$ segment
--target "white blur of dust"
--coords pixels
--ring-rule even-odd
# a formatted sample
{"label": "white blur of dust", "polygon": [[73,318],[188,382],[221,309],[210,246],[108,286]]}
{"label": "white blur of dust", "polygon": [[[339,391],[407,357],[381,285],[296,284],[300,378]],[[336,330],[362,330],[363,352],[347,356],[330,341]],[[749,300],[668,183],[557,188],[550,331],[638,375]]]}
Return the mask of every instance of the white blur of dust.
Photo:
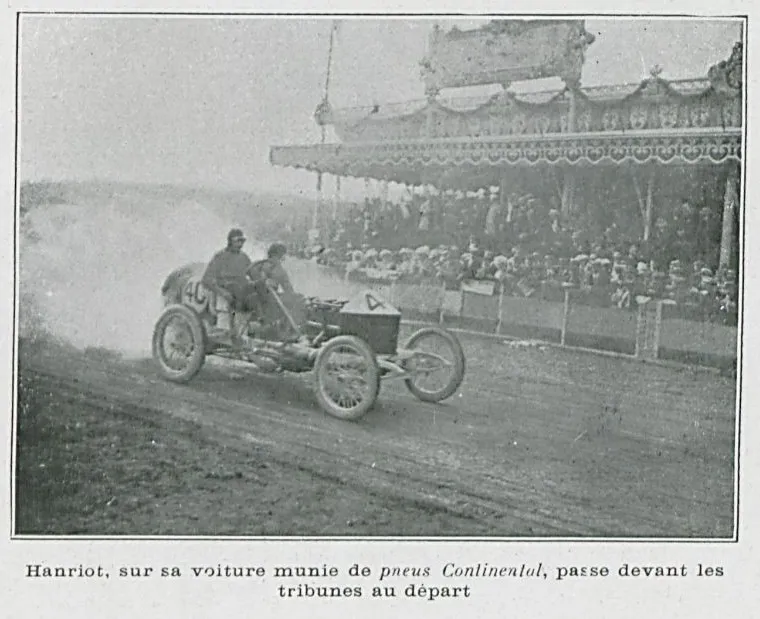
{"label": "white blur of dust", "polygon": [[[20,319],[22,335],[25,323],[39,325],[48,333],[80,348],[101,347],[130,356],[149,355],[153,327],[161,309],[160,288],[167,274],[189,262],[207,262],[215,252],[224,247],[228,230],[234,224],[204,205],[190,201],[168,204],[157,201],[131,201],[124,199],[105,204],[71,204],[42,206],[29,213],[29,226],[35,236],[33,241],[22,239],[20,250]],[[24,311],[35,314],[24,319]],[[250,248],[261,253],[261,248]]]}
{"label": "white blur of dust", "polygon": [[[26,329],[39,329],[78,348],[105,348],[129,357],[142,357],[150,354],[152,331],[161,310],[160,288],[167,275],[176,268],[192,262],[207,262],[215,252],[225,247],[227,231],[232,227],[243,227],[250,238],[244,249],[253,260],[265,258],[267,243],[250,240],[251,231],[222,215],[223,209],[190,201],[169,204],[158,201],[116,199],[112,202],[54,205],[37,208],[27,215],[29,227],[34,233],[34,240],[22,237],[20,251],[20,324],[22,337]],[[296,290],[307,295],[325,298],[346,298],[356,291],[338,276],[311,262],[289,258],[285,265]]]}

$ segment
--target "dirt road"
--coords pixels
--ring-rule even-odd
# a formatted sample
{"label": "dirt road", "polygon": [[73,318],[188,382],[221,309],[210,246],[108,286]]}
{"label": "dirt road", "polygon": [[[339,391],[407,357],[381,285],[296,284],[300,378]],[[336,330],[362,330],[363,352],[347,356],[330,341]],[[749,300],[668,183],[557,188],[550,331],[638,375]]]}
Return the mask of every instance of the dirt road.
{"label": "dirt road", "polygon": [[[180,386],[159,380],[150,359],[125,360],[99,350],[82,352],[43,344],[22,346],[20,358],[22,407],[18,417],[46,414],[49,420],[67,420],[58,431],[68,446],[46,456],[62,470],[39,469],[40,447],[29,432],[19,432],[17,533],[293,535],[567,537],[729,537],[733,536],[735,380],[702,371],[672,369],[567,351],[529,347],[467,336],[462,338],[469,368],[461,392],[441,405],[417,402],[401,383],[384,382],[377,407],[356,424],[333,419],[318,411],[307,376],[258,376],[243,366],[211,361],[190,385]],[[53,480],[73,476],[71,495],[46,506],[44,489]],[[109,486],[89,502],[76,499],[88,484]],[[97,455],[72,457],[83,443]],[[106,422],[111,425],[88,436],[85,429]],[[147,447],[123,449],[131,440]]]}

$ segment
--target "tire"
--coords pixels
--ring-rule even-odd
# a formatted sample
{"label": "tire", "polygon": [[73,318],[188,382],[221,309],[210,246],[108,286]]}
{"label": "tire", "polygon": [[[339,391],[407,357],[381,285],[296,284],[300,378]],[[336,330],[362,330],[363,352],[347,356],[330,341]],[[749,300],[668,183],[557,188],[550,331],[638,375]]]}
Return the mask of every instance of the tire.
{"label": "tire", "polygon": [[[205,328],[201,319],[193,309],[183,305],[171,305],[165,309],[159,318],[154,329],[152,343],[153,357],[158,364],[161,375],[166,379],[173,382],[185,383],[191,380],[202,368],[206,357],[207,340]],[[170,358],[167,349],[166,335],[169,327],[176,323],[183,327],[188,338],[187,345],[191,348],[183,360],[182,355],[185,351],[178,351],[178,355]]]}
{"label": "tire", "polygon": [[424,338],[440,338],[448,347],[452,357],[451,374],[446,382],[438,389],[426,389],[418,384],[414,377],[408,378],[405,381],[407,387],[413,395],[424,402],[440,402],[452,396],[460,387],[465,375],[465,356],[459,340],[451,333],[439,327],[427,327],[414,332],[403,347],[408,350],[414,350],[415,346]]}
{"label": "tire", "polygon": [[[380,373],[375,354],[363,339],[353,336],[342,335],[328,340],[318,353],[314,366],[315,386],[315,395],[320,406],[328,415],[345,420],[357,420],[369,411],[376,402],[379,390]],[[362,372],[361,376],[357,376],[361,385],[361,398],[357,401],[350,399],[345,402],[338,401],[345,392],[334,392],[340,386],[342,378],[331,376],[331,372],[334,374],[336,368],[331,367],[333,356],[342,352],[352,354],[357,360]],[[351,363],[349,369],[357,369]]]}

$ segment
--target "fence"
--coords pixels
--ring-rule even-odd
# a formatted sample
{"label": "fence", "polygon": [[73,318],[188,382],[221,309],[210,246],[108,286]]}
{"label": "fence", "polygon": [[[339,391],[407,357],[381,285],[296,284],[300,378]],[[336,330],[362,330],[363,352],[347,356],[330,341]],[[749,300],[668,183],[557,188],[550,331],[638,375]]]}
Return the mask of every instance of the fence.
{"label": "fence", "polygon": [[366,283],[401,310],[406,318],[429,321],[492,334],[539,340],[567,346],[617,352],[641,359],[662,359],[723,368],[737,360],[737,327],[701,321],[689,320],[673,314],[666,303],[657,300],[643,301],[635,308],[597,307],[582,303],[582,294],[572,289],[564,290],[564,301],[552,301],[501,294],[486,282],[464,282],[460,290],[453,291],[438,283],[384,283]]}

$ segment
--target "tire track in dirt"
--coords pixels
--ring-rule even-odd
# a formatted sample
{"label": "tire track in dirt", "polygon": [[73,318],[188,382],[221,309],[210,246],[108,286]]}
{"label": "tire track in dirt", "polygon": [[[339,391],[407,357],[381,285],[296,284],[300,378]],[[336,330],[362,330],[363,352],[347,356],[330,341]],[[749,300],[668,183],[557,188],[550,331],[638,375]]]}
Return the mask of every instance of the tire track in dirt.
{"label": "tire track in dirt", "polygon": [[[358,423],[346,423],[317,412],[308,382],[296,377],[250,375],[235,368],[210,364],[193,383],[182,387],[157,380],[149,363],[99,363],[85,359],[60,361],[36,359],[34,367],[69,393],[119,406],[126,404],[144,407],[147,415],[166,412],[201,424],[218,434],[223,443],[242,449],[265,449],[273,458],[342,484],[349,484],[395,500],[416,501],[432,509],[442,510],[480,522],[500,536],[688,535],[717,520],[722,523],[716,534],[729,535],[730,523],[716,516],[716,495],[672,479],[657,487],[635,481],[635,471],[657,450],[661,461],[651,474],[656,478],[683,459],[682,444],[658,445],[640,435],[626,436],[618,427],[582,440],[574,440],[589,416],[588,408],[600,404],[587,384],[569,392],[560,381],[525,381],[516,395],[511,389],[519,378],[494,382],[493,372],[474,376],[463,388],[461,397],[438,406],[419,402],[395,386],[383,387],[377,409]],[[705,506],[705,517],[692,518],[695,503]],[[634,502],[627,496],[631,488],[642,493]],[[512,402],[512,414],[504,416],[504,401]],[[602,477],[597,489],[587,476]],[[707,457],[706,474],[714,473]]]}
{"label": "tire track in dirt", "polygon": [[[518,534],[547,535],[588,534],[588,526],[527,506],[522,510],[515,504],[506,509],[503,503],[485,493],[466,490],[478,481],[459,468],[453,480],[450,468],[447,475],[442,474],[441,459],[415,451],[414,445],[373,443],[369,446],[374,457],[387,463],[380,466],[370,464],[360,455],[366,446],[359,437],[344,434],[336,445],[331,443],[338,435],[315,425],[309,426],[277,415],[292,412],[289,406],[277,411],[216,397],[212,399],[221,408],[215,408],[213,420],[208,418],[205,397],[198,402],[182,402],[180,406],[162,407],[160,411],[209,427],[225,438],[225,444],[235,441],[244,448],[251,444],[265,446],[278,460],[344,484],[352,484],[372,492],[403,499],[486,523],[500,520],[500,529],[507,522],[513,521]],[[159,413],[153,406],[154,393],[135,402],[129,387],[110,381],[106,389],[101,383],[87,384],[85,392],[81,378],[75,386],[63,377],[47,374],[45,379],[56,382],[56,387],[61,393],[118,409],[125,404],[137,405],[148,414]],[[253,435],[250,426],[251,419],[268,424],[266,430]],[[310,438],[321,436],[320,442],[309,441],[303,434],[293,434],[293,430],[307,430]],[[531,496],[536,492],[523,492],[522,504]]]}

